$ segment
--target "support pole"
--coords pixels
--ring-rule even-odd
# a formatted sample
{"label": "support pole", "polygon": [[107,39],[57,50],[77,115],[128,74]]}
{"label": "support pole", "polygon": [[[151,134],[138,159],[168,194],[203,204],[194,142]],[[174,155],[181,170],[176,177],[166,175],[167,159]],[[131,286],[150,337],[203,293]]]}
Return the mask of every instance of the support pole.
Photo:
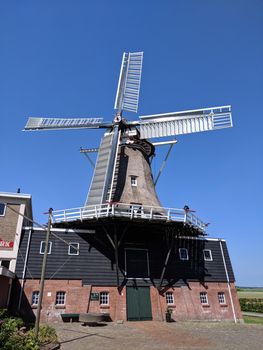
{"label": "support pole", "polygon": [[50,233],[52,222],[52,213],[53,209],[51,208],[50,208],[48,214],[49,212],[48,221],[48,225],[46,233],[45,249],[43,258],[40,285],[39,297],[37,311],[35,327],[34,333],[36,340],[38,337],[39,328],[41,309],[43,296],[45,277],[46,265],[49,245],[49,241]]}
{"label": "support pole", "polygon": [[175,143],[171,143],[165,158],[161,166],[157,176],[154,182],[155,187],[161,174],[163,170],[167,160],[174,145],[177,141],[175,139]]}
{"label": "support pole", "polygon": [[115,253],[115,257],[116,273],[117,283],[117,287],[119,287],[119,272],[118,255],[118,248],[117,231],[116,224],[114,224],[114,237]]}
{"label": "support pole", "polygon": [[235,310],[233,300],[231,289],[229,276],[227,268],[224,254],[222,245],[222,241],[220,240],[219,239],[220,248],[223,261],[225,271],[227,282],[228,290],[230,299],[231,307],[232,309],[234,322],[237,323],[237,319]]}

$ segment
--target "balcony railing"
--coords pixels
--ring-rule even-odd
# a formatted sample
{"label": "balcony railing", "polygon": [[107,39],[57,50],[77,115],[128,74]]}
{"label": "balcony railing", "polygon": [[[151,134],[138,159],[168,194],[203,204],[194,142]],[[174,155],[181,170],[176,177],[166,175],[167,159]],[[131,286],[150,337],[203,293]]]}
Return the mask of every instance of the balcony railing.
{"label": "balcony railing", "polygon": [[92,205],[83,207],[73,208],[63,210],[53,211],[53,222],[55,223],[70,222],[78,220],[82,221],[85,220],[92,220],[101,218],[112,217],[127,218],[131,220],[161,221],[176,222],[180,222],[188,224],[204,232],[207,225],[194,214],[191,211],[187,211],[183,209],[168,208],[130,204],[120,203],[104,203],[106,204]]}

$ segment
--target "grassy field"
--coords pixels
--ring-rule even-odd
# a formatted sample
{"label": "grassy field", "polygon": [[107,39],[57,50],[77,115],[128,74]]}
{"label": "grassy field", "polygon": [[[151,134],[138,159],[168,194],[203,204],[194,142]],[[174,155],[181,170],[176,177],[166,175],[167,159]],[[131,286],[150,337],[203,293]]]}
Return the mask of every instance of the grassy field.
{"label": "grassy field", "polygon": [[243,316],[245,323],[252,324],[259,324],[263,325],[263,318],[259,317],[247,316]]}
{"label": "grassy field", "polygon": [[262,298],[263,300],[263,288],[238,288],[238,297],[241,298]]}

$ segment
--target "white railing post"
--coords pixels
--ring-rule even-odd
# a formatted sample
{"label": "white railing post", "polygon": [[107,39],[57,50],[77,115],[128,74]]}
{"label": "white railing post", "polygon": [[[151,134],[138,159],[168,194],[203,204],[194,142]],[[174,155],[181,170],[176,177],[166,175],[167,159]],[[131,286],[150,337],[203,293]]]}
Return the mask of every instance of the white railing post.
{"label": "white railing post", "polygon": [[132,204],[131,210],[131,214],[130,219],[134,218],[133,217],[134,211],[133,206]]}
{"label": "white railing post", "polygon": [[97,205],[95,205],[95,216],[97,220],[98,218]]}
{"label": "white railing post", "polygon": [[64,210],[64,223],[66,220],[66,210]]}
{"label": "white railing post", "polygon": [[150,212],[150,218],[152,221],[153,215],[153,207],[151,207]]}
{"label": "white railing post", "polygon": [[84,208],[80,208],[80,219],[82,222],[83,217],[82,219],[82,209]]}
{"label": "white railing post", "polygon": [[112,216],[115,216],[115,206],[116,205],[112,204]]}
{"label": "white railing post", "polygon": [[187,212],[185,210],[184,219],[184,223],[188,222],[187,221]]}
{"label": "white railing post", "polygon": [[170,220],[170,213],[171,209],[169,207],[167,217],[167,221]]}

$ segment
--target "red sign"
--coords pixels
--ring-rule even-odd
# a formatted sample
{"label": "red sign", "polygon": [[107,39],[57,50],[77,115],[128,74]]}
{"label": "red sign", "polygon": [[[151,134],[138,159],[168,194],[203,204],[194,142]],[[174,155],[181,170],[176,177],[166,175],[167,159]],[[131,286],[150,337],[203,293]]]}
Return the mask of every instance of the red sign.
{"label": "red sign", "polygon": [[0,238],[0,248],[13,248],[14,244],[14,242],[12,241],[5,241]]}

